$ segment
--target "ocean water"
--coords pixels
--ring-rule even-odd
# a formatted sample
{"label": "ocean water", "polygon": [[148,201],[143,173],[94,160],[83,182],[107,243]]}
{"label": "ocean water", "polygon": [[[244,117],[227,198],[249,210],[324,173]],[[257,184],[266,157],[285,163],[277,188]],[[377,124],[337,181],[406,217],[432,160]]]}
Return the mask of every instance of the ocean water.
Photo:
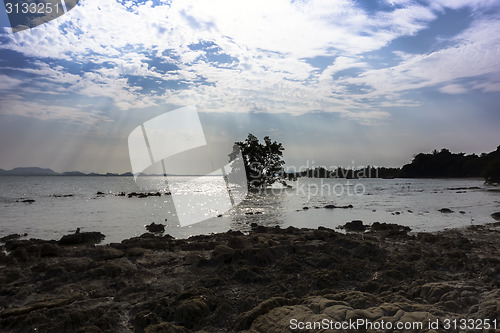
{"label": "ocean water", "polygon": [[[103,243],[117,242],[146,232],[145,226],[152,222],[166,224],[166,233],[176,238],[186,238],[193,235],[223,232],[230,229],[248,232],[251,222],[269,226],[316,228],[320,226],[334,228],[353,220],[361,220],[366,224],[377,222],[397,223],[411,227],[413,231],[435,231],[475,224],[494,223],[491,214],[500,210],[500,192],[483,184],[482,180],[444,179],[301,179],[290,183],[292,188],[275,187],[260,193],[250,193],[240,205],[217,217],[185,227],[180,227],[171,195],[166,195],[143,198],[117,196],[122,192],[142,192],[131,177],[32,177],[0,177],[0,237],[14,233],[28,234],[26,238],[57,239],[80,228],[84,231],[99,231],[107,236]],[[203,181],[199,181],[197,191],[207,194],[218,191],[215,178],[205,177]],[[353,209],[324,209],[329,203],[338,206],[352,205]],[[169,189],[162,187],[161,180],[151,180],[157,183],[156,187],[164,192]],[[454,212],[447,214],[438,212],[442,208],[450,208]],[[170,177],[169,181],[185,181],[182,177]],[[36,200],[32,203],[21,202],[27,199]],[[101,191],[105,195],[96,195]]]}

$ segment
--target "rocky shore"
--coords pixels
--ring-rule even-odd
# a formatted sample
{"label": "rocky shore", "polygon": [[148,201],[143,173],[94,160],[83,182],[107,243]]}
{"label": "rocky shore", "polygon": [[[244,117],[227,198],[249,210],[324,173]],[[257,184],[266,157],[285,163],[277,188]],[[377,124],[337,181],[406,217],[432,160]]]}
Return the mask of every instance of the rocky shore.
{"label": "rocky shore", "polygon": [[[180,240],[148,233],[136,238],[101,246],[92,244],[100,235],[66,237],[64,241],[20,240],[6,239],[0,250],[0,332],[239,332],[381,332],[374,327],[346,327],[336,330],[307,329],[309,324],[326,321],[339,323],[363,319],[371,323],[423,323],[421,328],[384,331],[399,332],[477,332],[477,329],[444,328],[447,321],[456,319],[495,320],[500,332],[500,223],[428,234],[410,234],[406,228],[382,223],[369,228],[357,222],[346,226],[346,230],[365,231],[343,234],[326,228],[312,229],[253,227],[249,235],[232,231]],[[438,323],[432,329],[428,323]],[[496,332],[491,328],[482,332]]]}

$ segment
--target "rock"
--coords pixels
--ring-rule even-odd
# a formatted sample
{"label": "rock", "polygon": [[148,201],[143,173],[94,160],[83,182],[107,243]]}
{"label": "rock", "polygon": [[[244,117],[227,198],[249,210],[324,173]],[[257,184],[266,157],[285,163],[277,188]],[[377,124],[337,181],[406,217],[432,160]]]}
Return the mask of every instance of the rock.
{"label": "rock", "polygon": [[133,247],[127,251],[127,256],[130,257],[136,257],[143,256],[145,253],[145,249],[138,247]]}
{"label": "rock", "polygon": [[439,210],[439,212],[449,214],[449,213],[453,213],[453,211],[451,209],[447,208],[443,208]]}
{"label": "rock", "polygon": [[239,321],[239,329],[245,329],[249,328],[253,321],[258,317],[269,312],[271,310],[277,307],[280,307],[284,305],[290,305],[295,303],[296,301],[281,297],[273,297],[259,304],[251,310],[241,315]]}
{"label": "rock", "polygon": [[[128,199],[129,198],[135,197],[140,198],[144,198],[152,196],[161,196],[161,193],[159,192],[142,193],[138,192],[131,192],[127,194]],[[123,193],[118,195],[123,196],[126,194],[122,192]],[[168,195],[171,193],[167,193],[164,195]]]}
{"label": "rock", "polygon": [[182,326],[178,326],[168,322],[162,322],[162,323],[155,325],[147,326],[145,330],[144,328],[144,333],[187,333],[191,332],[191,331]]}
{"label": "rock", "polygon": [[412,230],[411,229],[411,228],[407,226],[403,226],[398,224],[374,222],[370,227],[371,232],[372,231],[395,231],[400,232],[407,233]]}
{"label": "rock", "polygon": [[496,220],[500,220],[500,212],[496,212],[496,213],[491,214],[491,217],[495,219]]}
{"label": "rock", "polygon": [[19,234],[12,234],[5,236],[1,238],[0,237],[0,242],[5,242],[11,240],[19,239],[22,236]]}
{"label": "rock", "polygon": [[189,327],[191,327],[202,319],[210,313],[209,308],[201,296],[200,298],[196,298],[184,300],[180,302],[175,311],[175,317],[177,321],[184,324]]}
{"label": "rock", "polygon": [[69,245],[90,244],[95,244],[101,242],[105,237],[105,235],[99,232],[79,232],[81,233],[76,233],[63,236],[59,241],[59,245]]}
{"label": "rock", "polygon": [[165,230],[165,225],[161,224],[157,224],[153,222],[152,223],[144,227],[150,232],[155,233],[163,233]]}
{"label": "rock", "polygon": [[30,204],[35,202],[35,200],[31,199],[25,199],[20,202],[26,203],[30,203]]}
{"label": "rock", "polygon": [[342,206],[338,206],[331,204],[327,205],[325,205],[324,208],[329,209],[349,209],[354,207],[350,204],[351,205]]}
{"label": "rock", "polygon": [[306,206],[301,209],[305,210],[308,210],[310,208]]}
{"label": "rock", "polygon": [[340,227],[347,231],[356,232],[362,232],[366,230],[367,228],[368,227],[362,224],[364,223],[360,220],[354,220],[350,222],[348,222],[342,226]]}

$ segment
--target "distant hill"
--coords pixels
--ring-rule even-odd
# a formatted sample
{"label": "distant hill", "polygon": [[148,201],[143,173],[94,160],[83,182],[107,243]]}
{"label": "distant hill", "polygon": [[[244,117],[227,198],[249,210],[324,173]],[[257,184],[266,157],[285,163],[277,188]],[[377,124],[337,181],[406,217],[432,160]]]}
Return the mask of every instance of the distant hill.
{"label": "distant hill", "polygon": [[59,173],[52,170],[48,168],[30,167],[20,167],[10,170],[0,169],[0,176],[108,176],[106,177],[115,176],[132,176],[132,173],[128,172],[122,174],[108,173],[104,174],[92,173],[88,174],[78,171],[74,171]]}
{"label": "distant hill", "polygon": [[53,176],[58,175],[58,173],[52,170],[47,168],[31,167],[18,167],[20,168],[15,168],[9,171],[5,171],[5,175],[18,176]]}

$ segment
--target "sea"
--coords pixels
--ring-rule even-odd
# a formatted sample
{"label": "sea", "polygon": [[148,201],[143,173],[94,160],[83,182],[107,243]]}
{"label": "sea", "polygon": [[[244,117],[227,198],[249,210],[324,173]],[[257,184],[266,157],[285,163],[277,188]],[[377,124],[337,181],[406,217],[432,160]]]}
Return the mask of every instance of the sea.
{"label": "sea", "polygon": [[[132,177],[24,176],[0,176],[0,237],[16,233],[26,238],[52,239],[57,240],[78,228],[82,231],[99,231],[106,236],[104,243],[118,242],[147,232],[145,226],[153,222],[165,224],[165,233],[177,238],[187,238],[195,235],[217,233],[233,230],[248,232],[253,224],[268,226],[307,228],[327,227],[341,231],[338,227],[353,220],[360,220],[367,224],[375,222],[395,223],[408,226],[415,232],[430,232],[472,225],[477,225],[495,222],[490,214],[500,211],[500,193],[498,188],[486,185],[479,179],[323,179],[303,178],[287,182],[290,187],[279,184],[265,190],[249,193],[240,204],[225,212],[220,211],[214,217],[186,226],[180,225],[172,195],[168,195],[168,187],[159,186],[160,196],[128,197],[128,192],[144,193],[144,189],[139,188]],[[205,177],[197,182],[197,189],[189,189],[209,196],[220,191],[218,177]],[[184,182],[183,177],[170,177],[169,182]],[[323,208],[327,205],[342,207],[352,205],[352,208]],[[452,211],[447,213],[442,212],[443,207]]]}

